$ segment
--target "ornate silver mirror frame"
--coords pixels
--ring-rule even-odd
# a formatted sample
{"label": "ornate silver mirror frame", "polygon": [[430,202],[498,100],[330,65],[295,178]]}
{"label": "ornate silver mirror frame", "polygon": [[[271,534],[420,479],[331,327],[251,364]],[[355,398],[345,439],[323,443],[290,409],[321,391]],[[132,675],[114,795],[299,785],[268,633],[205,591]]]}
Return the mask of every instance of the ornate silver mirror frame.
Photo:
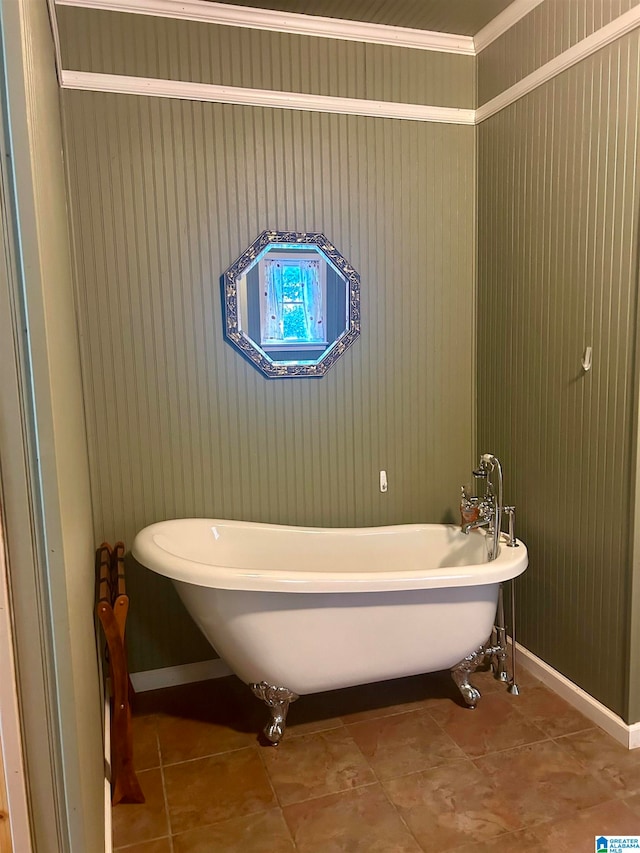
{"label": "ornate silver mirror frame", "polygon": [[[222,293],[224,333],[226,340],[268,378],[322,377],[360,335],[360,275],[322,233],[278,231],[264,231],[222,275]],[[265,300],[277,298],[269,291],[271,268],[284,266],[295,267],[306,281],[293,286],[294,298],[285,304],[285,310],[294,322],[296,311],[304,327],[303,337],[283,333],[282,306],[270,308]],[[303,294],[315,288],[312,308],[307,305]],[[283,291],[281,278],[277,294],[280,299]],[[296,288],[299,297],[296,304]]]}

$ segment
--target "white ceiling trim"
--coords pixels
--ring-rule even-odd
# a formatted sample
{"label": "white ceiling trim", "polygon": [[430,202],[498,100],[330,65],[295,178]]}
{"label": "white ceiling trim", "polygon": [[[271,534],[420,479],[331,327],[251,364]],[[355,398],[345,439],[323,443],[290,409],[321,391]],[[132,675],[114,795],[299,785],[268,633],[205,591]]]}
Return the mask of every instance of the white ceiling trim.
{"label": "white ceiling trim", "polygon": [[471,125],[475,124],[475,110],[466,109],[327,96],[216,85],[190,82],[64,70],[60,73],[62,88],[80,90],[149,96],[197,101],[332,113],[454,124]]}
{"label": "white ceiling trim", "polygon": [[544,1],[542,0],[515,0],[510,5],[494,18],[482,29],[474,36],[474,53],[477,54],[502,35]]}
{"label": "white ceiling trim", "polygon": [[60,40],[58,24],[55,6],[55,0],[46,0],[52,35],[54,50],[54,56],[57,76],[60,80],[60,73],[63,66],[62,61]]}
{"label": "white ceiling trim", "polygon": [[640,26],[640,5],[638,5],[576,44],[530,74],[514,85],[480,107],[476,111],[476,123],[480,123],[589,56],[627,34]]}
{"label": "white ceiling trim", "polygon": [[327,96],[200,83],[66,70],[60,71],[60,84],[63,88],[233,104],[420,121],[467,125],[480,123],[604,47],[640,27],[640,5],[638,5],[550,61],[476,110],[457,108]]}
{"label": "white ceiling trim", "polygon": [[57,6],[68,6],[203,22],[213,24],[270,31],[316,37],[327,38],[474,56],[475,54],[473,37],[459,35],[316,16],[231,5],[203,0],[56,0]]}

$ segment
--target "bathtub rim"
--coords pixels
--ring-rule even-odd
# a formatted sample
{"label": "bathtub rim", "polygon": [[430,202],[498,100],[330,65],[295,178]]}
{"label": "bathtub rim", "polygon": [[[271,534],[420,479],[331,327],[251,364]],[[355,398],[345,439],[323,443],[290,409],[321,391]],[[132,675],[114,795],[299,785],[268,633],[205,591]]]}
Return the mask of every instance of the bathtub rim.
{"label": "bathtub rim", "polygon": [[[167,519],[147,526],[136,535],[131,551],[136,561],[146,568],[170,579],[199,586],[230,590],[249,590],[261,592],[316,593],[381,592],[396,590],[432,589],[493,584],[513,579],[523,573],[528,565],[528,553],[525,545],[519,539],[517,548],[507,548],[505,535],[501,537],[500,553],[495,561],[463,566],[439,567],[409,571],[395,570],[387,572],[347,571],[330,571],[324,572],[297,570],[230,568],[179,557],[159,547],[152,537],[168,525],[175,526],[195,522],[214,526],[223,524],[241,528],[325,531],[351,533],[364,530],[372,532],[413,531],[429,528],[440,528],[463,535],[455,524],[416,524],[394,525],[359,528],[317,528],[209,518]],[[469,536],[486,536],[485,530],[475,530]]]}

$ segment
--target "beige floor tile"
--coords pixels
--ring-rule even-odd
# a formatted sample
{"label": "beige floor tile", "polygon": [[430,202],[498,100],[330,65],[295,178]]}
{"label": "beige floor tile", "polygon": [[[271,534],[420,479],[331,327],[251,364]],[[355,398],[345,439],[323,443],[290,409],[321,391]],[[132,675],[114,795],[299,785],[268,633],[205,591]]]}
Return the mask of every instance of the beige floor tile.
{"label": "beige floor tile", "polygon": [[277,805],[274,794],[256,748],[247,748],[236,751],[168,766],[164,771],[171,829],[174,834],[204,826],[226,819],[244,816],[269,810]]}
{"label": "beige floor tile", "polygon": [[559,820],[547,825],[536,827],[533,831],[545,848],[561,853],[594,853],[594,838],[600,835],[640,835],[640,817],[629,808],[624,801],[617,800],[604,803],[588,809],[582,810],[574,816]]}
{"label": "beige floor tile", "polygon": [[285,741],[276,749],[266,749],[261,754],[277,796],[283,806],[309,799],[350,789],[375,782],[376,778],[368,763],[350,735],[344,728],[307,735]]}
{"label": "beige floor tile", "polygon": [[[522,688],[539,686],[543,683],[528,669],[524,667],[520,661],[520,658],[517,658],[516,663],[517,668],[516,679],[518,686]],[[507,663],[510,673],[511,671],[511,656],[509,652]]]}
{"label": "beige floor tile", "polygon": [[[517,678],[522,694],[515,698],[486,670],[471,677],[484,696],[474,711],[466,709],[448,671],[303,697],[291,707],[286,737],[277,749],[256,744],[270,713],[235,676],[137,696],[134,723],[134,762],[148,802],[113,808],[114,849],[119,853],[267,853],[357,851],[392,853],[433,849],[463,853],[527,853],[550,848],[562,853],[592,851],[595,834],[640,834],[640,751],[629,751],[591,724],[521,667]],[[163,760],[174,837],[170,840],[159,760]],[[279,809],[274,786],[284,806]]]}
{"label": "beige floor tile", "polygon": [[400,679],[395,679],[373,684],[365,685],[345,691],[345,700],[342,704],[341,717],[345,724],[383,717],[414,710],[421,710],[433,702],[448,700],[455,701],[457,690],[448,672],[439,672]]}
{"label": "beige floor tile", "polygon": [[640,749],[628,750],[601,729],[593,729],[561,738],[558,742],[571,751],[581,764],[597,775],[599,779],[607,783],[618,796],[630,796],[640,792]]}
{"label": "beige floor tile", "polygon": [[559,737],[569,734],[593,728],[594,724],[576,710],[558,695],[541,684],[524,687],[519,695],[510,697],[514,707],[547,735],[551,737]]}
{"label": "beige floor tile", "polygon": [[419,853],[420,848],[377,783],[348,792],[335,794],[286,807],[283,812],[296,844],[297,850],[301,853],[384,853]]}
{"label": "beige floor tile", "polygon": [[[430,676],[421,675],[412,677],[362,685],[304,696],[290,706],[287,724],[287,736],[325,730],[338,727],[344,723],[376,718],[419,708],[432,696],[434,689]],[[440,695],[440,688],[436,688],[436,695]]]}
{"label": "beige floor tile", "polygon": [[[481,693],[484,696],[489,693],[506,693],[508,685],[504,682],[497,680],[491,668],[477,670],[469,676],[472,683]],[[457,697],[461,697],[456,686]],[[458,700],[464,704],[463,700]]]}
{"label": "beige floor tile", "polygon": [[261,705],[245,686],[234,677],[205,681],[157,692],[157,697],[146,698],[146,704],[153,703],[162,764],[170,764],[215,754],[256,744],[261,721]]}
{"label": "beige floor tile", "polygon": [[518,698],[505,693],[492,693],[482,697],[475,710],[452,704],[429,708],[429,712],[437,722],[468,756],[476,757],[493,752],[543,740],[548,737],[542,730],[526,719],[518,711],[515,704]]}
{"label": "beige floor tile", "polygon": [[624,796],[624,802],[636,815],[640,816],[640,794],[633,794],[629,796]]}
{"label": "beige floor tile", "polygon": [[[286,732],[287,739],[301,735],[342,727],[342,721],[338,715],[338,709],[340,705],[340,694],[344,691],[332,691],[303,696],[290,705],[287,719]],[[261,729],[269,719],[269,709],[263,704]]]}
{"label": "beige floor tile", "polygon": [[497,837],[489,841],[465,844],[455,849],[455,853],[542,853],[549,848],[541,847],[539,839],[529,830],[523,830]]}
{"label": "beige floor tile", "polygon": [[174,853],[291,853],[295,848],[288,828],[279,809],[241,818],[236,818],[174,836]]}
{"label": "beige floor tile", "polygon": [[521,828],[528,828],[539,822],[568,817],[580,810],[600,804],[611,798],[611,792],[609,788],[583,769],[576,759],[555,741],[546,741],[484,756],[474,762],[481,772],[485,774],[521,822]]}
{"label": "beige floor tile", "polygon": [[427,711],[413,711],[405,713],[351,724],[347,728],[379,779],[388,779],[419,771],[464,757],[463,753],[450,737],[434,722]]}
{"label": "beige floor tile", "polygon": [[125,847],[116,848],[115,853],[172,853],[171,842],[169,837],[159,839]]}
{"label": "beige floor tile", "polygon": [[163,765],[167,765],[221,753],[253,745],[257,742],[257,732],[240,731],[219,719],[188,719],[174,716],[159,715],[157,725],[158,736]]}
{"label": "beige floor tile", "polygon": [[152,769],[160,766],[160,759],[157,734],[157,719],[155,715],[134,716],[132,720],[133,750],[133,763],[136,771]]}
{"label": "beige floor tile", "polygon": [[112,809],[113,841],[115,847],[134,844],[160,838],[167,835],[169,830],[165,806],[161,772],[159,768],[138,772],[138,778],[146,800],[145,804],[119,804]]}
{"label": "beige floor tile", "polygon": [[450,851],[463,844],[490,839],[521,828],[520,819],[489,779],[470,760],[464,760],[385,782],[383,788],[424,850]]}

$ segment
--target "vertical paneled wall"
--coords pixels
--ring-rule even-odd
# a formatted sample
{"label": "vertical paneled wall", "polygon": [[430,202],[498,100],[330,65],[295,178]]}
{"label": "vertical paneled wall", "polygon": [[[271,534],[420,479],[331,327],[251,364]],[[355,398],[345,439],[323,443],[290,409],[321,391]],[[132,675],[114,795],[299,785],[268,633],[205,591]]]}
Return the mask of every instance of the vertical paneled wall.
{"label": "vertical paneled wall", "polygon": [[[63,93],[72,220],[75,247],[96,540],[123,538],[129,545],[138,528],[165,517],[200,515],[299,524],[344,526],[444,520],[456,511],[459,485],[469,473],[474,445],[474,325],[475,193],[474,128],[69,91]],[[362,280],[362,336],[324,379],[266,380],[223,341],[219,283],[220,275],[265,227],[324,232],[360,272]],[[128,632],[132,670],[150,669],[210,657],[211,653],[183,613],[168,584],[132,566],[133,601]],[[389,492],[378,491],[378,470],[388,471]]]}
{"label": "vertical paneled wall", "polygon": [[331,96],[468,108],[473,107],[475,95],[475,58],[471,56],[225,26],[192,21],[60,6],[57,11],[62,56],[65,68],[96,73],[116,74]]}
{"label": "vertical paneled wall", "polygon": [[[363,525],[453,518],[459,483],[466,480],[476,446],[475,376],[478,380],[478,448],[499,454],[507,469],[507,500],[517,503],[519,532],[530,548],[532,566],[519,584],[520,641],[622,716],[629,710],[630,608],[635,423],[634,376],[638,230],[638,34],[633,32],[480,124],[473,128],[66,91],[63,97],[97,539],[132,538],[138,528],[161,518],[193,514],[300,524]],[[61,8],[62,53],[71,68],[460,107],[474,103],[474,68],[466,58]],[[266,381],[222,341],[219,275],[265,227],[323,231],[362,274],[363,336],[323,380]],[[545,1],[477,57],[479,105],[628,9],[633,0]],[[134,671],[199,660],[212,655],[165,581],[131,565],[130,658]],[[580,363],[585,346],[593,346],[594,368],[584,375]],[[389,471],[389,494],[377,492],[378,469]],[[474,278],[476,212],[478,224],[477,317]]]}
{"label": "vertical paneled wall", "polygon": [[[505,461],[508,500],[517,503],[519,533],[530,548],[530,569],[519,583],[519,638],[524,645],[619,714],[626,716],[629,651],[629,595],[631,576],[634,392],[638,257],[638,167],[640,34],[634,31],[480,124],[478,143],[478,404],[479,446],[489,448]],[[593,347],[593,369],[584,374],[580,362],[587,344]]]}
{"label": "vertical paneled wall", "polygon": [[624,14],[637,5],[637,0],[545,0],[483,50],[477,58],[478,76],[478,103],[483,104],[557,56]]}

